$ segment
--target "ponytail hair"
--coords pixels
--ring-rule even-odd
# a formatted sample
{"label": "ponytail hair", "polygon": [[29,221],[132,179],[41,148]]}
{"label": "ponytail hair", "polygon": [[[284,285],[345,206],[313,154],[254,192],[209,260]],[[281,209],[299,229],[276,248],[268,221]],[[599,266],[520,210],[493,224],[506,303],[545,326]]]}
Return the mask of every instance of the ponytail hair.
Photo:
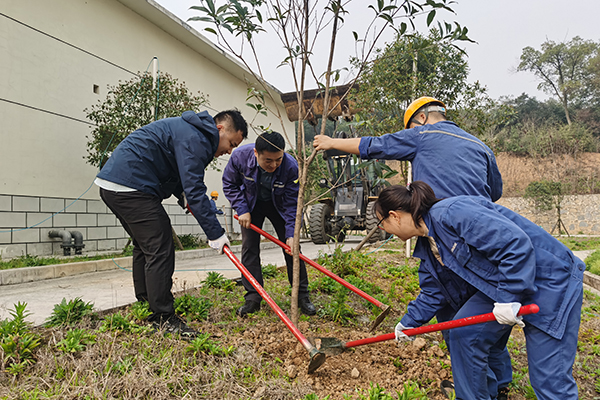
{"label": "ponytail hair", "polygon": [[420,222],[423,215],[427,213],[432,206],[440,200],[436,197],[432,188],[426,183],[422,181],[415,181],[407,186],[397,185],[386,187],[380,194],[374,206],[375,212],[384,219],[389,216],[390,211],[402,211],[411,214],[416,227],[420,227]]}

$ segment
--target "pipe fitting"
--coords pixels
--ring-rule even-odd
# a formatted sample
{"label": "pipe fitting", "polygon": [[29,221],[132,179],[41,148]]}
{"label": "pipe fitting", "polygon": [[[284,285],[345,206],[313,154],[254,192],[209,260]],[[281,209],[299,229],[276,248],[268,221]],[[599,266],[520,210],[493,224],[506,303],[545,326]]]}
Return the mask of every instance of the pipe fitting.
{"label": "pipe fitting", "polygon": [[86,246],[83,242],[83,236],[81,232],[79,231],[69,231],[74,240],[73,248],[75,249],[75,254],[77,255],[81,255],[82,253],[82,249]]}
{"label": "pipe fitting", "polygon": [[63,248],[63,253],[66,257],[71,254],[71,248],[73,247],[72,240],[72,236],[70,232],[65,230],[57,231],[59,230],[52,230],[47,233],[50,238],[55,238],[59,237],[62,238],[61,248]]}

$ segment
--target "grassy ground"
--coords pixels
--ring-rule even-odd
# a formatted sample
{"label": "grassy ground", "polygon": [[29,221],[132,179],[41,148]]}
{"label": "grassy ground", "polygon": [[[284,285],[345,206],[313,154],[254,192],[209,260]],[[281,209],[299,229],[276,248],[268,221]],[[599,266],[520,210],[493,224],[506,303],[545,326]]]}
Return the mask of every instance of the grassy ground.
{"label": "grassy ground", "polygon": [[[176,309],[202,334],[198,339],[187,341],[153,331],[145,321],[148,309],[139,303],[109,314],[93,313],[92,305],[80,300],[65,301],[55,307],[50,326],[35,328],[26,324],[26,305],[16,305],[11,318],[0,323],[0,398],[5,399],[217,399],[304,399],[308,400],[339,399],[443,399],[438,387],[440,379],[451,379],[450,360],[440,333],[423,335],[409,345],[397,346],[391,341],[357,348],[328,359],[313,375],[306,372],[309,362],[306,351],[265,304],[260,312],[250,318],[238,319],[234,310],[243,303],[243,289],[213,272],[201,288],[192,290],[177,298]],[[313,269],[309,270],[311,296],[318,309],[317,317],[300,317],[299,330],[308,337],[331,337],[347,341],[390,332],[410,301],[418,295],[417,260],[403,257],[403,243],[391,240],[382,250],[372,254],[342,253],[321,257],[318,262],[394,309],[375,333],[368,333],[368,327],[378,313],[378,309]],[[580,399],[600,398],[600,298],[586,292],[574,374],[580,387]],[[522,330],[515,327],[509,346],[513,361],[514,378],[510,399],[534,399],[527,377],[526,352]],[[290,308],[290,291],[285,274],[274,265],[263,266],[266,290],[286,313]]]}

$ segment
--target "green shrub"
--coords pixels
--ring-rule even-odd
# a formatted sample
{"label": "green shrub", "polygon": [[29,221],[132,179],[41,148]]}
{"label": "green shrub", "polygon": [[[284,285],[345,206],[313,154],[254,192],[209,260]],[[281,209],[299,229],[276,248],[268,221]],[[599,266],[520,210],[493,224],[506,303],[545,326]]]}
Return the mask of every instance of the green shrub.
{"label": "green shrub", "polygon": [[67,302],[65,298],[63,298],[60,304],[55,305],[53,311],[50,316],[46,319],[45,326],[50,326],[73,325],[82,320],[84,316],[91,314],[93,307],[93,303],[90,302],[86,303],[80,298],[76,298]]}
{"label": "green shrub", "polygon": [[236,284],[232,281],[226,278],[220,273],[214,271],[210,271],[207,275],[206,279],[201,282],[206,287],[210,287],[225,290],[230,292]]}
{"label": "green shrub", "polygon": [[278,267],[276,265],[272,264],[262,265],[262,272],[263,278],[267,279],[276,277],[279,273]]}
{"label": "green shrub", "polygon": [[180,235],[177,235],[184,249],[193,249],[198,248],[200,244],[199,235],[197,234],[184,234]]}
{"label": "green shrub", "polygon": [[597,275],[600,276],[600,251],[596,251],[593,253],[585,259],[586,268],[589,272]]}
{"label": "green shrub", "polygon": [[176,313],[177,313],[183,316],[187,319],[200,320],[204,320],[208,318],[208,312],[212,306],[209,300],[200,298],[187,293],[180,297],[175,298],[174,305]]}
{"label": "green shrub", "polygon": [[75,329],[68,331],[64,339],[60,341],[55,346],[60,350],[66,353],[73,353],[84,350],[88,344],[94,344],[96,341],[96,335],[88,332],[83,329]]}
{"label": "green shrub", "polygon": [[2,348],[3,360],[6,366],[6,370],[13,375],[18,375],[24,371],[27,366],[35,363],[35,358],[34,351],[40,344],[40,336],[30,331],[32,325],[24,319],[32,314],[26,311],[27,304],[19,302],[14,306],[14,310],[9,312],[12,318],[0,322],[0,347]]}

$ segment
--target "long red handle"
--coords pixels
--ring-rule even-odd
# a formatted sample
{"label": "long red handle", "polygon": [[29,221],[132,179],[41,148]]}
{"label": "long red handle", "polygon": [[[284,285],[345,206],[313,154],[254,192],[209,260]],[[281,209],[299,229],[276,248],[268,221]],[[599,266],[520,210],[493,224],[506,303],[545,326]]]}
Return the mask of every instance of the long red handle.
{"label": "long red handle", "polygon": [[[448,321],[416,328],[409,329],[402,331],[408,336],[413,336],[419,334],[445,330],[488,322],[495,321],[495,317],[493,313],[487,313],[479,315]],[[395,333],[391,333],[368,338],[344,343],[344,348],[348,348],[368,344],[395,339]],[[539,310],[538,304],[529,304],[521,307],[518,315],[536,314]]]}
{"label": "long red handle", "polygon": [[[301,259],[324,274],[342,285],[376,306],[380,308],[385,308],[388,306],[366,293],[320,265],[302,254],[300,254],[300,259]],[[250,223],[250,228],[278,245],[287,251],[291,251],[290,247],[265,231]],[[239,219],[237,214],[233,218]]]}
{"label": "long red handle", "polygon": [[229,247],[225,246],[223,250],[224,252],[261,296],[284,323],[292,333],[301,343],[309,353],[314,347],[308,340],[296,327],[293,323],[262,287],[233,253]]}

